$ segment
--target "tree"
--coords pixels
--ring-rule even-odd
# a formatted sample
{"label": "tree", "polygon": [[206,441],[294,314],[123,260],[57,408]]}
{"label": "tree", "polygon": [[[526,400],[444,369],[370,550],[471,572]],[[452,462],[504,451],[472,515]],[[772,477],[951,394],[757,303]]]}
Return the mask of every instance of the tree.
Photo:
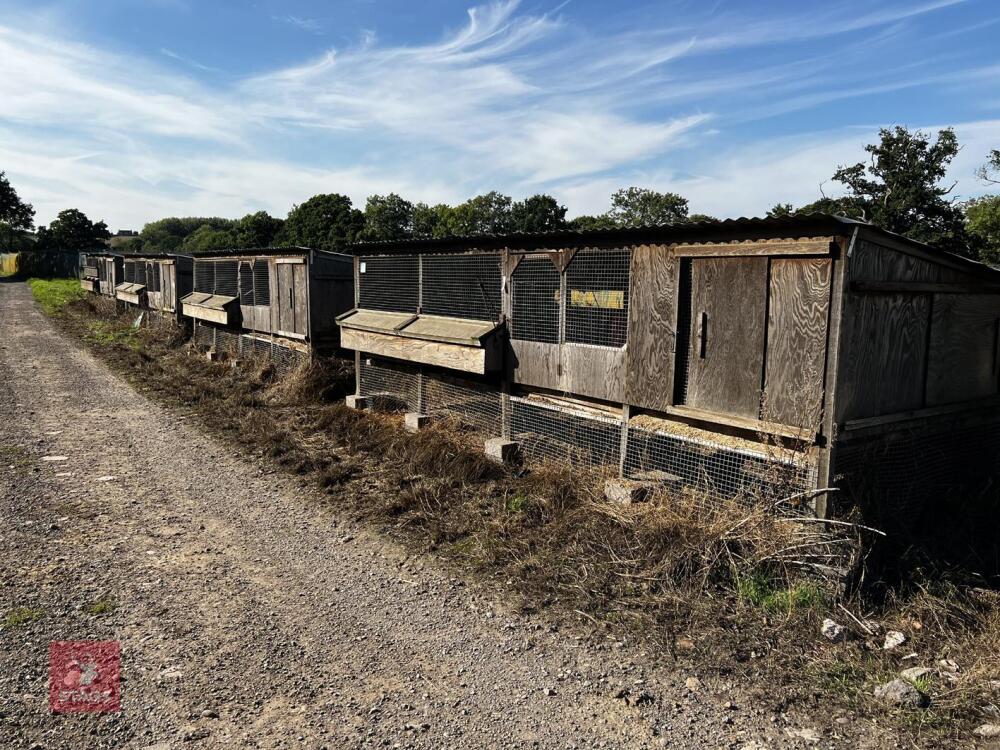
{"label": "tree", "polygon": [[985,182],[995,184],[1000,184],[1000,149],[993,149],[990,153],[987,163],[981,167],[977,172],[977,176]]}
{"label": "tree", "polygon": [[513,231],[530,233],[562,230],[567,228],[568,224],[565,217],[567,211],[566,207],[562,206],[551,196],[544,194],[537,194],[521,201],[514,202],[511,208],[511,222]]}
{"label": "tree", "polygon": [[946,250],[967,254],[968,247],[962,210],[948,195],[954,186],[942,187],[941,182],[949,165],[960,149],[953,129],[940,130],[935,142],[931,143],[929,135],[921,131],[912,132],[901,126],[891,129],[881,129],[879,143],[866,145],[871,160],[838,168],[833,179],[847,186],[846,206],[862,211],[863,218],[885,229]]}
{"label": "tree", "polygon": [[187,237],[195,231],[206,225],[213,229],[220,230],[231,229],[235,223],[231,220],[218,217],[168,217],[153,222],[147,223],[140,233],[144,251],[152,253],[178,251]]}
{"label": "tree", "polygon": [[186,236],[178,249],[184,253],[197,254],[217,250],[231,249],[237,246],[232,229],[218,229],[209,224],[204,224]]}
{"label": "tree", "polygon": [[369,241],[386,241],[404,239],[413,235],[415,205],[395,193],[391,193],[385,196],[373,195],[367,199],[364,214],[364,227],[358,239]]}
{"label": "tree", "polygon": [[695,214],[691,214],[687,217],[687,221],[691,223],[702,222],[716,222],[720,220],[712,215],[697,213]]}
{"label": "tree", "polygon": [[686,221],[688,217],[688,200],[675,193],[660,193],[656,191],[637,187],[629,187],[615,192],[612,197],[612,204],[608,216],[618,227],[632,227],[653,226]]}
{"label": "tree", "polygon": [[453,208],[449,214],[448,234],[464,236],[483,235],[503,235],[511,232],[513,227],[512,212],[513,198],[495,191],[477,196]]}
{"label": "tree", "polygon": [[581,215],[576,217],[569,222],[569,227],[576,231],[592,231],[612,229],[616,228],[616,222],[607,214],[601,214],[599,215]]}
{"label": "tree", "polygon": [[1000,196],[986,196],[965,203],[966,224],[972,247],[977,251],[978,259],[985,263],[994,264],[1000,264]]}
{"label": "tree", "polygon": [[47,229],[39,227],[37,248],[41,250],[68,252],[80,252],[93,249],[102,244],[111,236],[104,221],[91,222],[85,214],[77,209],[67,209],[60,212]]}
{"label": "tree", "polygon": [[416,203],[413,210],[412,231],[413,236],[419,238],[441,238],[447,236],[451,233],[451,228],[454,223],[452,219],[453,208],[445,204],[438,204],[431,206],[424,203]]}
{"label": "tree", "polygon": [[231,232],[231,238],[234,246],[241,248],[264,248],[273,246],[284,225],[284,220],[270,216],[266,211],[257,211],[241,218],[234,223]]}
{"label": "tree", "polygon": [[794,214],[796,211],[791,203],[777,203],[772,208],[767,211],[767,216],[772,218],[789,216]]}
{"label": "tree", "polygon": [[365,216],[362,212],[354,208],[349,197],[338,194],[319,194],[299,205],[294,206],[288,215],[282,232],[283,238],[291,244],[318,249],[334,249],[341,248],[354,241],[364,227]]}
{"label": "tree", "polygon": [[34,218],[35,212],[31,204],[24,202],[10,184],[6,177],[4,172],[0,171],[0,223],[6,231],[8,251],[13,251],[15,237],[18,233],[31,230],[34,225]]}

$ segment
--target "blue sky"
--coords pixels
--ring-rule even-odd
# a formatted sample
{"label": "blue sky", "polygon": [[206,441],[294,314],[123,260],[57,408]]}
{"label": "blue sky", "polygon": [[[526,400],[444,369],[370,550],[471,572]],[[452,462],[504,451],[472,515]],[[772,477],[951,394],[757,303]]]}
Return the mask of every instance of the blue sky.
{"label": "blue sky", "polygon": [[768,0],[626,2],[509,0],[478,5],[443,0],[227,1],[217,0],[110,0],[103,2],[0,2],[0,166],[46,224],[59,209],[74,206],[116,228],[135,228],[162,215],[239,215],[261,208],[282,217],[292,205],[320,192],[344,192],[361,206],[368,194],[397,192],[413,200],[456,202],[494,188],[516,196],[552,192],[575,214],[604,211],[611,191],[627,184],[679,192],[690,199],[692,210],[721,216],[760,215],[775,203],[812,201],[838,164],[856,162],[880,126],[955,127],[964,149],[951,170],[957,196],[970,197],[984,192],[973,171],[1000,142],[1000,10],[995,0],[832,0],[823,4]]}

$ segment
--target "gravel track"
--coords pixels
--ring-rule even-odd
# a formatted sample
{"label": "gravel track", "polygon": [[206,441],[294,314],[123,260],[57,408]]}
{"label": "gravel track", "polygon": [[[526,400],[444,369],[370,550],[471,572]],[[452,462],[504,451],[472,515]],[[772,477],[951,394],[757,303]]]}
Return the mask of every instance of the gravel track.
{"label": "gravel track", "polygon": [[[499,590],[462,582],[434,558],[419,556],[343,520],[331,502],[290,476],[241,456],[199,430],[193,421],[144,397],[55,329],[20,283],[0,282],[0,513],[2,520],[0,612],[27,605],[42,613],[38,620],[0,631],[0,747],[150,747],[576,747],[775,748],[807,745],[787,732],[810,726],[809,715],[783,716],[764,690],[703,675],[700,690],[685,686],[690,674],[635,646],[559,628],[546,619],[519,615],[505,606]],[[48,709],[48,641],[92,638],[121,641],[124,677],[121,713],[52,715]],[[822,747],[886,747],[872,729],[844,723],[842,732],[820,731]],[[104,600],[116,605],[109,614],[89,614],[88,608]],[[66,456],[65,461],[42,461],[43,456]]]}

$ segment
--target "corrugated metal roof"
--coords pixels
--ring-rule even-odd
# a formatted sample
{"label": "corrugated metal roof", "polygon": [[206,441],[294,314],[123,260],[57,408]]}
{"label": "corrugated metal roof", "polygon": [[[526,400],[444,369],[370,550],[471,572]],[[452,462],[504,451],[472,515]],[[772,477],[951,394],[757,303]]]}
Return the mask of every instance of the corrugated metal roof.
{"label": "corrugated metal roof", "polygon": [[873,224],[842,216],[818,213],[770,217],[741,217],[731,219],[676,223],[652,226],[595,230],[563,230],[548,232],[493,235],[458,236],[355,243],[348,249],[354,255],[387,254],[417,251],[428,252],[460,249],[481,250],[509,247],[514,249],[620,245],[648,243],[674,243],[774,238],[790,239],[813,236],[849,234],[858,227],[912,246],[930,251],[951,262],[959,264],[971,273],[993,277],[998,272],[990,266],[883,229]]}

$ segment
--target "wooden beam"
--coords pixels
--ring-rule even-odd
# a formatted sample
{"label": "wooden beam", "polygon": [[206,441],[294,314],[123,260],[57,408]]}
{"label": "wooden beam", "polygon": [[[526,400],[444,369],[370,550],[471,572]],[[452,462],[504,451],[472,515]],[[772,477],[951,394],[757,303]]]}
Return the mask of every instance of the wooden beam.
{"label": "wooden beam", "polygon": [[685,406],[672,406],[665,410],[667,414],[745,430],[762,434],[790,438],[810,442],[816,439],[816,432],[812,430],[793,427],[764,421],[731,416]]}
{"label": "wooden beam", "polygon": [[973,412],[978,413],[985,409],[1000,406],[1000,397],[994,396],[987,398],[966,402],[904,411],[880,416],[849,420],[843,425],[842,430],[846,432],[892,425],[897,425],[904,422],[965,412]]}
{"label": "wooden beam", "polygon": [[904,293],[920,294],[925,293],[985,294],[1000,294],[1000,284],[977,283],[929,282],[868,281],[854,281],[849,285],[852,292],[863,294],[881,294]]}
{"label": "wooden beam", "polygon": [[778,240],[699,244],[675,244],[669,245],[678,257],[705,257],[724,256],[728,257],[751,256],[812,255],[821,256],[830,256],[837,247],[834,237],[823,237],[798,240]]}

